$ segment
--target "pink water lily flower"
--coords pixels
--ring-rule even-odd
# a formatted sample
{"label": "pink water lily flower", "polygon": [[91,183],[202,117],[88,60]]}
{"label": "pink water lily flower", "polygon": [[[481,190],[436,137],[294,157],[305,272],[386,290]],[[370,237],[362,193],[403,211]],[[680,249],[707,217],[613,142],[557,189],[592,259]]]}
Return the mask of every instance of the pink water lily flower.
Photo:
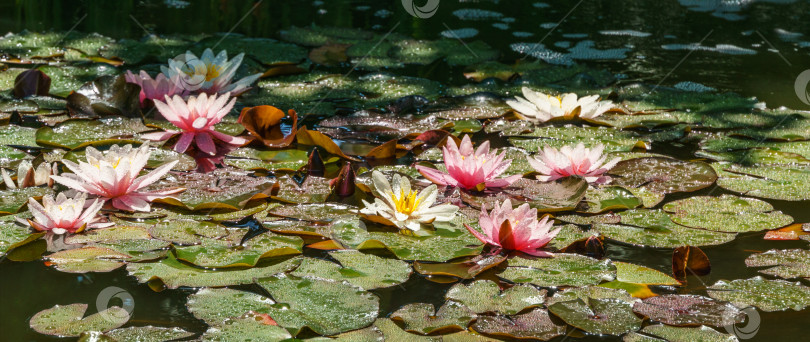
{"label": "pink water lily flower", "polygon": [[477,238],[482,242],[508,251],[518,251],[535,256],[542,257],[551,256],[551,253],[540,250],[558,234],[561,228],[551,231],[552,223],[547,215],[538,221],[537,210],[525,203],[513,210],[511,201],[506,199],[500,207],[497,202],[492,210],[488,214],[484,205],[479,217],[479,224],[484,234],[465,224],[466,228]]}
{"label": "pink water lily flower", "polygon": [[504,178],[497,179],[511,164],[511,160],[504,160],[505,152],[498,155],[494,151],[490,151],[489,141],[485,141],[475,151],[468,134],[463,139],[459,148],[453,139],[448,139],[446,144],[443,148],[443,155],[447,173],[435,169],[417,165],[416,167],[422,175],[434,183],[441,185],[460,187],[469,190],[482,190],[486,188],[498,188],[507,186],[522,178],[522,175],[515,175]]}
{"label": "pink water lily flower", "polygon": [[59,235],[67,233],[77,233],[87,229],[101,228],[109,226],[113,224],[108,222],[104,223],[100,222],[101,218],[97,216],[98,211],[102,208],[104,202],[96,199],[85,208],[86,202],[86,194],[82,193],[77,198],[67,198],[64,193],[60,193],[55,198],[51,195],[44,196],[41,204],[32,198],[29,199],[28,206],[34,218],[33,220],[26,220],[25,222],[38,231],[50,232]]}
{"label": "pink water lily flower", "polygon": [[231,136],[214,130],[213,126],[221,121],[231,110],[236,102],[234,97],[228,103],[229,93],[221,95],[208,95],[204,93],[197,97],[192,96],[186,101],[176,95],[172,98],[165,96],[165,103],[161,101],[155,101],[155,105],[161,115],[182,131],[169,131],[144,134],[143,138],[156,141],[166,140],[179,133],[180,137],[174,146],[174,150],[181,153],[185,152],[193,142],[199,150],[212,156],[217,154],[217,144],[214,139],[222,143],[234,146],[240,146],[245,144],[249,141],[243,138]]}
{"label": "pink water lily flower", "polygon": [[167,96],[179,95],[184,97],[188,95],[188,91],[183,88],[178,82],[178,76],[170,79],[163,74],[158,74],[154,79],[145,71],[141,70],[137,76],[128,70],[125,76],[127,82],[137,84],[141,86],[141,91],[139,97],[141,107],[144,107],[147,99],[155,101],[164,99]]}
{"label": "pink water lily flower", "polygon": [[141,171],[146,165],[150,155],[149,146],[145,144],[134,150],[130,144],[123,147],[114,144],[108,151],[102,153],[91,146],[86,149],[86,162],[81,161],[77,164],[67,160],[63,160],[64,165],[73,172],[50,177],[55,181],[70,188],[97,196],[104,201],[111,201],[112,206],[119,209],[129,211],[149,211],[151,207],[149,203],[158,198],[167,198],[186,189],[180,188],[170,189],[159,191],[146,191],[142,189],[157,181],[171,169],[179,160],[172,161],[162,165],[146,175],[138,177]]}
{"label": "pink water lily flower", "polygon": [[536,177],[542,181],[550,181],[571,176],[584,178],[589,183],[603,184],[609,182],[610,178],[605,173],[619,162],[621,158],[615,158],[608,162],[605,162],[607,157],[603,154],[604,146],[599,144],[590,149],[579,143],[573,148],[570,146],[564,146],[558,150],[547,146],[537,155],[529,160],[530,165],[542,175]]}

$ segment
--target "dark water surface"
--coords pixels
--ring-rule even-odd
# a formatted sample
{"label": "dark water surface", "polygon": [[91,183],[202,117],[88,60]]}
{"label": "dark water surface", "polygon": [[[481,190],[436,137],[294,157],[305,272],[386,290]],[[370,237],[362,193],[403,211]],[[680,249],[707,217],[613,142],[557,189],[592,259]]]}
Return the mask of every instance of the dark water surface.
{"label": "dark water surface", "polygon": [[[540,1],[442,1],[436,15],[426,19],[413,18],[402,9],[401,1],[317,1],[265,0],[260,2],[219,0],[191,1],[185,8],[170,8],[162,1],[131,1],[73,0],[59,1],[27,0],[0,2],[0,31],[46,30],[93,32],[116,38],[139,38],[147,34],[181,34],[230,32],[252,36],[278,38],[278,31],[288,27],[315,24],[322,26],[356,27],[384,32],[391,30],[418,38],[435,39],[448,29],[476,28],[479,34],[465,41],[481,40],[502,51],[501,62],[510,63],[525,57],[509,48],[515,42],[542,43],[550,49],[591,39],[598,49],[627,49],[625,58],[612,60],[578,61],[627,75],[621,82],[638,81],[669,86],[685,81],[756,97],[772,108],[783,106],[798,109],[810,109],[795,95],[793,83],[799,73],[810,66],[810,1],[629,1],[558,1],[542,0],[549,6],[534,5]],[[185,298],[192,290],[168,290],[157,294],[127,275],[125,270],[79,275],[56,271],[38,262],[17,263],[4,260],[0,262],[0,341],[59,340],[28,329],[28,319],[37,312],[56,304],[91,303],[90,312],[95,312],[94,303],[99,292],[109,286],[118,286],[129,292],[136,301],[131,325],[178,326],[189,331],[202,332],[206,326],[185,311]],[[701,278],[691,277],[687,285],[677,291],[684,293],[697,292],[721,279],[749,278],[758,274],[756,270],[745,267],[742,261],[752,253],[774,248],[785,249],[806,247],[807,242],[765,241],[761,232],[741,235],[731,243],[703,248],[712,262],[712,274]],[[810,310],[761,313],[761,327],[754,341],[807,341],[810,334]],[[398,287],[373,292],[381,295],[381,311],[388,314],[404,304],[415,301],[441,303],[448,285],[435,284],[415,274],[410,281]],[[670,273],[671,249],[635,248],[609,243],[608,257],[614,260],[636,262]],[[515,19],[504,29],[491,26],[504,20],[462,21],[453,11],[469,8],[487,9]],[[437,70],[419,68],[398,70],[448,84],[467,83],[458,70]],[[793,217],[796,222],[810,222],[807,202],[770,201],[776,208]],[[725,44],[749,51],[741,54],[711,51],[670,50],[678,44],[700,43],[707,48]],[[665,146],[656,151],[687,159],[695,157]],[[709,188],[687,196],[727,193],[721,189]],[[618,338],[588,336],[586,340],[614,340]],[[517,37],[514,32],[528,32],[531,37]],[[386,18],[378,14],[382,9],[391,13]],[[631,33],[599,32],[636,30]],[[664,203],[679,197],[669,196]],[[704,4],[690,7],[686,3]]]}

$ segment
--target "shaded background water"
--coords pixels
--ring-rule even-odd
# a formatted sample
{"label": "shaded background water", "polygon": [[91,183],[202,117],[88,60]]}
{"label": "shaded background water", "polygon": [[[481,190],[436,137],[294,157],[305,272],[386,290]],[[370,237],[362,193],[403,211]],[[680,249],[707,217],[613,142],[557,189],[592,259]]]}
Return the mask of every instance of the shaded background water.
{"label": "shaded background water", "polygon": [[[115,38],[140,38],[147,34],[186,34],[227,32],[274,39],[286,27],[311,25],[361,28],[385,32],[392,31],[422,39],[437,39],[444,31],[473,28],[479,33],[463,40],[481,40],[502,51],[501,62],[511,63],[525,57],[509,48],[513,43],[540,43],[553,51],[566,52],[570,46],[589,46],[620,54],[614,59],[578,60],[625,76],[620,82],[642,81],[667,87],[686,81],[756,97],[772,108],[783,106],[799,109],[810,109],[794,92],[794,81],[799,73],[810,67],[810,1],[754,0],[568,1],[461,1],[441,0],[436,15],[422,20],[405,12],[400,1],[368,1],[346,0],[309,1],[291,0],[234,1],[221,0],[185,1],[21,0],[0,2],[0,31],[68,31],[95,32]],[[104,274],[74,275],[49,269],[40,262],[16,263],[6,260],[0,261],[0,341],[56,340],[29,330],[27,320],[35,313],[54,304],[91,303],[91,313],[98,293],[109,285],[124,288],[132,295],[136,303],[132,325],[178,326],[199,333],[205,326],[185,311],[184,304],[189,291],[177,290],[155,293],[120,270]],[[758,273],[743,266],[742,260],[753,252],[806,246],[805,242],[770,242],[762,240],[763,233],[751,233],[722,246],[704,248],[713,263],[713,273],[700,279],[692,277],[683,292],[696,291],[720,279],[748,278]],[[761,313],[762,326],[753,340],[807,340],[809,312]],[[401,288],[380,291],[383,312],[392,312],[404,303],[416,301],[441,303],[445,288],[415,276]],[[632,248],[610,244],[608,257],[616,260],[643,261],[645,265],[669,272],[671,253],[668,249]],[[469,83],[461,74],[462,69],[424,67],[391,71],[412,74],[450,84]],[[769,201],[798,222],[810,222],[806,203]],[[500,17],[483,20],[463,20],[465,8],[499,12]],[[659,152],[691,158],[691,153],[663,148]],[[701,43],[702,50],[678,50],[678,46]],[[708,189],[694,194],[723,194],[723,189]],[[665,202],[678,198],[670,195]]]}

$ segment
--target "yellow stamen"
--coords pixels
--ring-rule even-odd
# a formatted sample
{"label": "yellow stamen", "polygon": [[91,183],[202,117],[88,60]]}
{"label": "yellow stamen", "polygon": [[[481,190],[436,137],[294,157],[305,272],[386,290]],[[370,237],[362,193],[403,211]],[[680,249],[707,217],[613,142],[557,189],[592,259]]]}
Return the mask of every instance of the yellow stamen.
{"label": "yellow stamen", "polygon": [[411,191],[406,195],[403,188],[400,192],[399,197],[394,193],[392,193],[391,197],[396,206],[396,210],[401,213],[408,214],[408,215],[414,212],[420,203],[420,199],[417,198],[417,191]]}

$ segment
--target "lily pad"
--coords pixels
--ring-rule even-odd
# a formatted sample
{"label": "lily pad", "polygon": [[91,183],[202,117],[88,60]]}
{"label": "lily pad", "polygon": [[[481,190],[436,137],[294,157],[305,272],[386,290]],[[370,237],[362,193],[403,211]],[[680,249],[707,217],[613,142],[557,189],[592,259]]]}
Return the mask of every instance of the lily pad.
{"label": "lily pad", "polygon": [[674,223],[666,212],[658,210],[636,209],[619,213],[621,224],[596,224],[595,229],[604,236],[610,239],[634,245],[664,248],[673,248],[686,245],[695,246],[717,245],[732,241],[737,234],[709,231],[684,227]]}
{"label": "lily pad", "polygon": [[186,338],[194,335],[195,334],[176,327],[172,328],[149,326],[133,326],[134,327],[120,328],[104,333],[104,336],[111,338],[116,341],[129,341],[150,342],[158,342]]}
{"label": "lily pad", "polygon": [[187,265],[179,261],[170,253],[167,258],[155,263],[133,263],[127,264],[127,271],[142,283],[150,282],[164,285],[168,288],[173,289],[183,286],[192,287],[219,287],[252,283],[255,278],[269,277],[281,273],[290,271],[300,264],[301,258],[293,258],[282,261],[258,265],[252,268],[242,269],[211,270]]}
{"label": "lily pad", "polygon": [[283,236],[270,233],[264,233],[241,244],[242,234],[236,234],[235,239],[206,239],[199,245],[180,247],[175,248],[176,257],[180,260],[199,266],[209,268],[240,267],[251,267],[256,265],[261,259],[295,255],[300,254],[303,247],[303,240],[296,236]]}
{"label": "lily pad", "polygon": [[531,133],[522,135],[528,137],[535,137],[540,139],[509,138],[510,143],[515,146],[523,148],[531,152],[538,152],[546,146],[557,148],[568,145],[572,145],[581,142],[587,147],[592,147],[598,144],[603,144],[606,152],[631,151],[635,148],[648,148],[649,142],[636,133],[608,128],[602,127],[580,127],[574,126],[554,127],[550,126],[537,128]]}
{"label": "lily pad", "polygon": [[178,200],[172,199],[160,199],[159,201],[187,208],[192,210],[215,209],[223,209],[238,210],[244,207],[250,201],[263,199],[269,197],[269,191],[273,183],[268,178],[255,177],[249,172],[231,168],[219,168],[211,172],[205,173],[194,172],[181,174],[169,179],[164,179],[154,184],[150,188],[160,189],[165,188],[179,187],[187,189],[178,196]]}
{"label": "lily pad", "polygon": [[463,304],[476,313],[500,313],[506,315],[513,315],[519,313],[525,309],[540,306],[545,302],[546,290],[539,290],[532,286],[528,285],[517,285],[502,291],[495,282],[488,280],[476,280],[468,285],[462,284],[456,284],[446,293],[446,299]]}
{"label": "lily pad", "polygon": [[635,331],[641,328],[642,319],[638,317],[633,313],[632,306],[628,303],[620,300],[612,299],[590,299],[588,303],[578,299],[576,300],[559,302],[549,306],[549,311],[562,319],[567,323],[585,331],[591,333],[598,334],[621,335],[625,333]]}
{"label": "lily pad", "polygon": [[629,263],[613,261],[613,264],[617,270],[616,280],[623,282],[650,285],[680,285],[680,282],[662,272],[643,266]]}
{"label": "lily pad", "polygon": [[769,165],[765,166],[741,166],[723,163],[712,164],[720,177],[717,182],[720,187],[749,196],[790,201],[810,200],[810,167]]}
{"label": "lily pad", "polygon": [[365,327],[373,323],[379,312],[379,298],[373,294],[347,284],[315,279],[301,278],[283,275],[278,275],[259,280],[258,284],[268,291],[277,303],[260,312],[268,314],[282,326],[287,328],[307,326],[317,333],[324,335],[332,335]]}
{"label": "lily pad", "polygon": [[288,339],[292,337],[288,331],[282,327],[276,325],[268,324],[263,322],[263,316],[252,313],[248,313],[242,317],[234,318],[229,318],[221,325],[211,327],[201,336],[200,341],[279,341]]}
{"label": "lily pad", "polygon": [[23,206],[27,205],[29,198],[36,197],[40,197],[52,193],[52,189],[45,187],[27,187],[24,188],[0,190],[0,215],[5,215],[17,213]]}
{"label": "lily pad", "polygon": [[672,221],[685,226],[723,232],[745,232],[775,229],[785,226],[793,222],[793,218],[778,211],[773,211],[773,206],[766,202],[758,199],[740,197],[732,195],[722,195],[719,197],[697,196],[668,203],[662,208],[670,214]]}
{"label": "lily pad", "polygon": [[509,266],[498,277],[518,283],[529,283],[539,286],[547,287],[552,286],[580,286],[598,284],[603,281],[609,281],[615,279],[616,269],[608,259],[603,261],[576,254],[556,254],[552,257],[532,259],[516,258],[509,260]]}
{"label": "lily pad", "polygon": [[608,187],[589,187],[586,192],[582,203],[577,207],[577,211],[591,213],[599,213],[610,210],[619,210],[636,208],[642,204],[641,200],[634,196],[633,193],[626,189],[618,186],[610,186]]}
{"label": "lily pad", "polygon": [[491,209],[497,202],[502,202],[507,199],[511,199],[514,204],[527,203],[541,211],[560,211],[574,208],[584,196],[588,187],[587,182],[579,178],[568,177],[564,179],[548,182],[544,182],[523,178],[519,179],[509,186],[485,192],[481,195],[461,192],[462,199],[468,204],[479,209],[484,205]]}
{"label": "lily pad", "polygon": [[339,282],[346,281],[358,287],[365,289],[372,289],[390,287],[407,281],[411,273],[411,268],[409,264],[400,260],[383,258],[370,254],[365,254],[358,251],[348,250],[329,252],[330,256],[340,262],[338,264],[324,260],[311,258],[305,258],[301,265],[291,274],[301,277],[330,280]]}
{"label": "lily pad", "polygon": [[595,286],[591,285],[580,287],[572,287],[556,292],[553,296],[548,298],[546,304],[548,306],[561,302],[580,300],[584,302],[588,302],[592,299],[608,299],[621,301],[632,305],[640,300],[634,297],[627,291],[623,289],[619,289],[604,287],[603,285]]}
{"label": "lily pad", "polygon": [[[18,247],[26,244],[41,237],[45,233],[31,233],[31,228],[17,224],[12,220],[0,218],[0,258],[4,257],[6,253]],[[14,218],[11,216],[6,216],[9,218]]]}
{"label": "lily pad", "polygon": [[397,257],[403,260],[415,260],[444,262],[458,257],[476,255],[480,253],[482,247],[477,239],[459,224],[445,225],[434,224],[435,230],[424,236],[411,236],[396,232],[380,231],[367,231],[365,224],[357,219],[343,220],[333,223],[333,237],[345,246],[361,250],[368,249],[387,249],[394,253]]}
{"label": "lily pad", "polygon": [[618,163],[609,171],[614,183],[623,187],[630,188],[644,187],[651,192],[662,194],[677,192],[691,192],[705,188],[713,184],[718,177],[710,165],[702,162],[690,162],[664,157],[648,157],[625,160]]}
{"label": "lily pad", "polygon": [[810,288],[799,283],[793,283],[783,280],[770,280],[758,277],[728,281],[724,280],[718,281],[707,290],[710,297],[721,300],[728,301],[738,307],[754,306],[760,310],[768,312],[792,309],[798,311],[810,306]]}
{"label": "lily pad", "polygon": [[755,267],[774,266],[760,271],[762,273],[775,276],[786,279],[803,278],[810,278],[810,250],[802,249],[791,249],[787,250],[770,250],[765,252],[752,255],[745,260],[746,266]]}
{"label": "lily pad", "polygon": [[53,127],[40,127],[36,133],[36,143],[41,146],[62,148],[70,150],[82,148],[88,146],[94,146],[118,144],[139,144],[143,142],[139,139],[135,139],[134,135],[151,129],[143,124],[140,119],[112,116],[94,120],[82,119],[73,119],[62,122]]}
{"label": "lily pad", "polygon": [[467,325],[478,316],[469,308],[460,303],[447,301],[437,312],[432,304],[422,303],[414,303],[406,305],[391,314],[391,319],[395,321],[402,322],[406,331],[427,335],[434,333],[443,333],[453,331],[465,330]]}
{"label": "lily pad", "polygon": [[229,234],[228,230],[222,226],[215,223],[193,220],[172,220],[163,222],[157,224],[150,229],[150,233],[154,238],[174,243],[180,245],[193,245],[201,243],[206,238],[222,238]]}
{"label": "lily pad", "polygon": [[633,310],[640,315],[647,317],[651,320],[674,326],[693,326],[708,325],[722,327],[740,323],[744,320],[745,315],[740,309],[729,303],[716,300],[711,298],[695,295],[679,295],[673,294],[647,298],[634,304]]}
{"label": "lily pad", "polygon": [[226,319],[238,317],[243,315],[248,312],[261,310],[275,303],[272,299],[255,293],[238,290],[225,288],[204,288],[190,295],[186,305],[188,309],[194,316],[212,326],[218,326],[223,325]]}
{"label": "lily pad", "polygon": [[659,341],[682,342],[692,342],[696,341],[707,342],[738,342],[737,337],[729,334],[725,334],[706,326],[694,327],[676,327],[658,324],[660,325],[652,325],[644,327],[641,332],[662,338],[662,339],[649,337],[636,333],[632,333],[625,336],[624,342]]}
{"label": "lily pad", "polygon": [[479,317],[471,327],[475,331],[482,334],[511,339],[526,339],[546,341],[566,333],[566,326],[557,324],[552,321],[547,310],[538,308],[523,314],[508,317],[504,316],[485,316]]}
{"label": "lily pad", "polygon": [[30,321],[30,327],[41,334],[52,335],[62,337],[75,337],[86,331],[108,331],[119,327],[123,325],[129,320],[130,316],[128,312],[120,307],[114,306],[95,314],[83,318],[84,314],[88,308],[88,304],[71,304],[69,305],[57,305],[51,308],[39,312],[32,317]]}
{"label": "lily pad", "polygon": [[116,269],[124,265],[125,260],[131,258],[130,256],[107,248],[93,247],[84,247],[76,249],[70,249],[54,253],[47,256],[50,264],[54,265],[57,270],[70,273],[104,272],[108,272]]}

